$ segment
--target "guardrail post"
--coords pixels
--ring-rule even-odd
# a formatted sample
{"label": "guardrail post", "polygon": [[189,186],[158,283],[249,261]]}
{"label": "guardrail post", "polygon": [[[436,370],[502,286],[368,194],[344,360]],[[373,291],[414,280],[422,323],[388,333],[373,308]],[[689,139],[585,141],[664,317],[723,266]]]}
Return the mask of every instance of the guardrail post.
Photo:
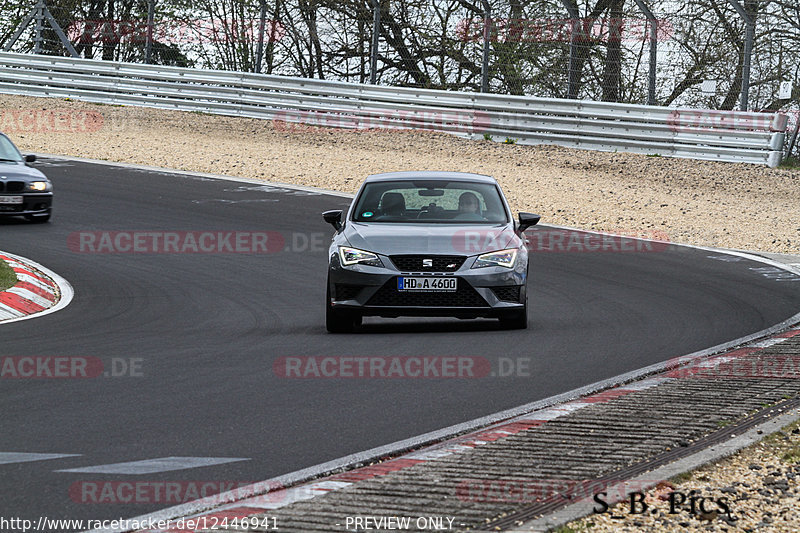
{"label": "guardrail post", "polygon": [[569,0],[561,0],[562,4],[568,12],[570,17],[571,30],[570,35],[570,50],[568,71],[568,91],[567,98],[573,99],[577,99],[580,82],[580,74],[578,67],[577,49],[578,45],[576,41],[580,33],[580,15],[578,10],[576,4]]}
{"label": "guardrail post", "polygon": [[145,63],[149,65],[152,61],[152,54],[153,34],[154,22],[155,0],[148,0],[147,32],[146,35],[145,58]]}
{"label": "guardrail post", "polygon": [[41,44],[43,40],[42,35],[43,23],[44,15],[43,10],[44,4],[44,0],[40,0],[37,4],[36,8],[35,23],[34,48],[34,54],[40,54],[42,48]]}
{"label": "guardrail post", "polygon": [[370,55],[370,84],[376,84],[377,80],[377,67],[378,51],[380,32],[380,0],[372,0],[371,2],[373,9],[373,31]]}
{"label": "guardrail post", "polygon": [[650,40],[649,51],[649,66],[648,89],[648,96],[647,105],[656,105],[656,77],[657,55],[658,22],[651,10],[646,5],[643,0],[634,0],[638,7],[643,12],[649,23]]}
{"label": "guardrail post", "polygon": [[728,0],[746,24],[746,31],[743,54],[742,71],[742,83],[740,101],[740,108],[743,112],[748,110],[750,75],[751,60],[752,50],[755,33],[755,18],[751,16],[737,0]]}
{"label": "guardrail post", "polygon": [[792,156],[792,152],[794,148],[798,135],[800,131],[800,112],[796,117],[796,121],[794,131],[792,135],[789,143],[788,150],[786,156],[787,158]]}
{"label": "guardrail post", "polygon": [[264,38],[266,19],[266,8],[267,10],[266,0],[260,0],[260,12],[259,27],[258,40],[254,73],[260,73],[261,71]]}
{"label": "guardrail post", "polygon": [[482,63],[481,78],[481,92],[484,93],[488,92],[489,64],[489,59],[492,17],[491,6],[487,0],[482,0],[484,9],[483,38]]}

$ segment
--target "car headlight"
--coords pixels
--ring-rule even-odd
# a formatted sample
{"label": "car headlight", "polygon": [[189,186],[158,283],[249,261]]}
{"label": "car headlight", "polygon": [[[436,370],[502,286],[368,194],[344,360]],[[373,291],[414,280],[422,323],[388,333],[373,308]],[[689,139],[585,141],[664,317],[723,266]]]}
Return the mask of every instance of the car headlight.
{"label": "car headlight", "polygon": [[28,186],[29,190],[40,192],[44,192],[50,190],[51,186],[50,182],[44,181],[33,181]]}
{"label": "car headlight", "polygon": [[517,255],[517,249],[508,249],[487,253],[479,256],[472,267],[473,268],[479,268],[497,266],[512,268],[515,263]]}
{"label": "car headlight", "polygon": [[374,253],[353,248],[340,246],[339,248],[339,252],[341,264],[347,266],[356,264],[360,264],[383,267],[383,264],[378,256]]}

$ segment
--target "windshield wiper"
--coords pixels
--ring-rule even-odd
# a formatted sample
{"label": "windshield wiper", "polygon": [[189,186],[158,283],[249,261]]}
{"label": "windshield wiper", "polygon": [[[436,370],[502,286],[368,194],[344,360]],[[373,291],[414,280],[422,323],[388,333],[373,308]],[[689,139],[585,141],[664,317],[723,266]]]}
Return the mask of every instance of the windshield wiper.
{"label": "windshield wiper", "polygon": [[0,162],[20,162],[17,160],[3,158],[0,158]]}

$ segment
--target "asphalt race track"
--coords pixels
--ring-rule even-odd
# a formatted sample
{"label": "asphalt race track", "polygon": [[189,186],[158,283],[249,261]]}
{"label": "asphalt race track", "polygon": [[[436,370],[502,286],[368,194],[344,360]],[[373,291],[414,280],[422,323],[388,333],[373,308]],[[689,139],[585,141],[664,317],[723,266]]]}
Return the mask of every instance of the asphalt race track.
{"label": "asphalt race track", "polygon": [[[0,379],[0,500],[4,516],[100,519],[136,516],[179,503],[149,496],[129,504],[91,491],[102,483],[199,481],[243,483],[258,481],[503,410],[753,333],[788,318],[800,309],[800,283],[763,276],[762,264],[673,245],[654,252],[538,253],[532,258],[530,284],[532,314],[528,331],[501,331],[496,321],[441,319],[367,319],[360,334],[331,336],[324,331],[324,308],[327,243],[333,230],[321,219],[320,212],[348,206],[346,198],[188,176],[46,159],[37,164],[55,182],[54,216],[51,224],[35,225],[15,220],[0,221],[0,249],[36,260],[70,281],[76,296],[67,309],[36,319],[0,325],[0,356],[81,356],[102,359],[106,370],[127,375],[77,379]],[[283,356],[475,356],[489,359],[497,373],[503,371],[498,360],[527,361],[529,370],[513,377],[493,376],[465,379],[287,379],[275,374],[272,362]],[[69,245],[77,232],[136,231],[271,231],[282,235],[285,249],[269,254],[84,253]],[[220,458],[185,464],[179,469],[109,468],[78,472],[59,471],[169,457]],[[78,455],[35,460],[20,461],[21,453]]]}

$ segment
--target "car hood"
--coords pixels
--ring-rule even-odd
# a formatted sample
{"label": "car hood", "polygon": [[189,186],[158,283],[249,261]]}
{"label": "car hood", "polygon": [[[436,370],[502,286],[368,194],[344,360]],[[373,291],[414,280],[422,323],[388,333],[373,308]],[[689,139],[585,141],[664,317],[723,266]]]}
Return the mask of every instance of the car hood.
{"label": "car hood", "polygon": [[23,163],[0,162],[0,181],[38,181],[47,180],[44,174],[38,170],[27,166]]}
{"label": "car hood", "polygon": [[404,254],[417,254],[472,255],[517,246],[521,242],[513,230],[512,224],[486,225],[454,224],[407,224],[381,223],[369,224],[349,222],[344,231],[344,236],[353,247],[385,255]]}

